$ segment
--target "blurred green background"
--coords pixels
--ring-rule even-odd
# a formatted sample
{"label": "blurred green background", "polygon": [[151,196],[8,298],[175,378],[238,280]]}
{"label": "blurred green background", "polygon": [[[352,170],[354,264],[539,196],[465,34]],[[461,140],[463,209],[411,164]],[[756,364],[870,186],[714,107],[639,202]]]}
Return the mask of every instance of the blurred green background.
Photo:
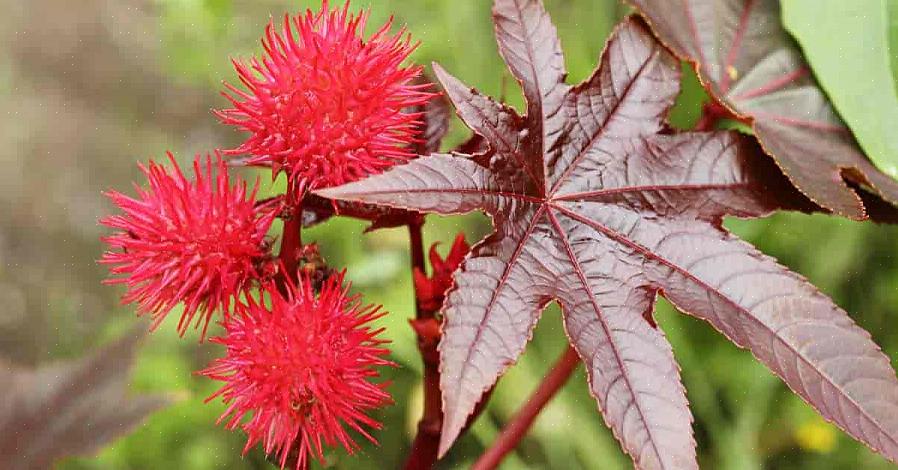
{"label": "blurred green background", "polygon": [[[113,210],[100,192],[113,187],[124,189],[138,176],[136,162],[161,157],[169,148],[184,162],[194,153],[234,146],[242,136],[218,124],[209,109],[227,105],[219,94],[221,79],[236,80],[228,58],[259,53],[259,37],[268,18],[319,5],[317,0],[0,0],[0,215],[0,356],[27,366],[77,356],[118,335],[135,322],[133,309],[116,304],[120,289],[100,286],[105,271],[94,263],[102,251],[98,218]],[[891,466],[820,418],[746,352],[736,348],[705,324],[680,314],[661,301],[657,315],[674,348],[691,401],[703,469],[877,469]],[[216,346],[176,337],[173,316],[144,343],[135,367],[132,390],[165,393],[178,401],[94,456],[67,459],[57,467],[66,470],[181,468],[189,470],[269,468],[258,449],[241,458],[244,437],[214,425],[222,405],[202,402],[217,386],[192,374],[221,352]],[[781,214],[761,221],[728,221],[728,227],[809,279],[851,313],[892,358],[898,358],[898,328],[888,319],[898,303],[898,228],[817,216]],[[355,288],[393,313],[384,320],[399,369],[386,371],[396,403],[378,415],[385,424],[379,448],[368,444],[353,458],[336,451],[331,458],[337,468],[397,468],[408,448],[420,410],[419,361],[407,319],[413,311],[406,233],[398,228],[362,236],[363,224],[336,219],[310,233],[334,266],[346,266]],[[352,3],[372,7],[375,25],[392,14],[422,43],[413,58],[420,63],[438,62],[472,86],[521,106],[520,94],[496,53],[487,0],[371,0]],[[544,412],[520,447],[504,464],[505,469],[608,469],[631,468],[597,411],[581,370]],[[465,468],[481,453],[564,348],[565,338],[554,306],[545,315],[523,359],[500,382],[487,411],[441,464],[442,468]],[[545,0],[562,37],[572,83],[589,75],[616,20],[628,12],[614,0]],[[473,216],[429,219],[425,241],[449,243],[459,230],[475,240],[490,230],[486,218]],[[676,125],[688,127],[699,111],[702,95],[694,77],[686,76],[686,90],[673,116]],[[467,135],[457,121],[446,146],[460,142]]]}

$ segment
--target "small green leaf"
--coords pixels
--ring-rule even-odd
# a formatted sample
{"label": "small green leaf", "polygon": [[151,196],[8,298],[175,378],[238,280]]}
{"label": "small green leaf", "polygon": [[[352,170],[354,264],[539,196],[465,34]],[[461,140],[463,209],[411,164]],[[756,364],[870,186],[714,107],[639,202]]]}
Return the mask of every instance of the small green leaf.
{"label": "small green leaf", "polygon": [[898,176],[898,99],[892,68],[895,58],[893,53],[890,58],[889,39],[898,36],[894,10],[898,8],[896,0],[782,0],[783,18],[786,28],[796,37],[823,87],[871,160],[882,170],[893,177]]}

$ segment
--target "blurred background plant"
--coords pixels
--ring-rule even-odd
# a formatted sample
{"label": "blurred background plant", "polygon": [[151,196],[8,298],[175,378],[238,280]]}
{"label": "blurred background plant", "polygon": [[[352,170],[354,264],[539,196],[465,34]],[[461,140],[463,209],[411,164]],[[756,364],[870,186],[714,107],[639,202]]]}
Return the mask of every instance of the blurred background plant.
{"label": "blurred background plant", "polygon": [[[117,306],[117,290],[100,286],[106,273],[94,262],[101,254],[99,218],[112,210],[100,192],[138,178],[135,162],[160,157],[169,148],[185,162],[195,153],[237,144],[242,136],[216,122],[209,109],[227,105],[219,94],[221,79],[234,80],[229,56],[247,56],[260,50],[258,39],[269,17],[320,6],[320,0],[80,0],[75,6],[68,0],[0,1],[0,127],[0,358],[23,369],[76,358],[125,334],[134,323],[133,308]],[[888,469],[889,464],[821,419],[745,351],[738,350],[708,326],[662,305],[657,315],[674,348],[692,404],[703,469]],[[130,393],[172,397],[176,403],[150,416],[132,432],[92,455],[65,459],[56,468],[72,470],[183,468],[188,470],[269,468],[258,449],[240,458],[244,437],[214,425],[223,405],[201,403],[217,386],[193,374],[221,352],[213,345],[178,340],[174,325],[166,325],[144,341],[135,361]],[[898,358],[898,330],[888,318],[898,303],[898,227],[817,216],[781,214],[760,221],[729,220],[726,226],[812,281],[850,313],[893,358]],[[405,230],[381,230],[356,241],[363,223],[340,219],[309,231],[308,238],[323,240],[324,255],[334,264],[346,266],[355,288],[392,313],[383,320],[399,369],[383,371],[393,382],[390,389],[397,404],[377,416],[385,423],[378,448],[368,444],[356,458],[334,454],[335,468],[396,468],[407,452],[420,411],[420,363],[412,331],[406,324],[414,309]],[[520,107],[522,100],[495,51],[487,1],[427,0],[359,0],[353,7],[372,6],[375,25],[392,13],[423,43],[413,57],[420,63],[439,62],[464,81]],[[630,468],[630,464],[596,412],[581,370],[538,419],[532,431],[502,469]],[[465,468],[481,453],[566,345],[556,307],[543,319],[522,361],[501,380],[486,412],[441,464],[442,468]],[[546,0],[565,47],[572,82],[581,80],[591,71],[612,27],[628,11],[615,0]],[[440,242],[443,254],[460,229],[475,240],[490,229],[486,218],[476,215],[433,219],[426,227],[425,242]],[[683,95],[671,119],[685,128],[697,119],[704,96],[694,76],[687,76]],[[445,147],[459,143],[467,135],[457,120]]]}

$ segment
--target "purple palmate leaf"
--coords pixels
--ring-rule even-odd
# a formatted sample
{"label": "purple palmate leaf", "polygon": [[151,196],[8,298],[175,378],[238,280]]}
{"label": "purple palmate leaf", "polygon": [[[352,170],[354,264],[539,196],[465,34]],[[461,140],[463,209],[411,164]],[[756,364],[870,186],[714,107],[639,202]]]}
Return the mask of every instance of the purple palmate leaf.
{"label": "purple palmate leaf", "polygon": [[793,183],[814,201],[840,215],[862,220],[869,212],[861,198],[872,197],[866,190],[856,191],[861,186],[893,205],[898,205],[898,182],[877,170],[861,150],[847,126],[843,123],[814,79],[797,46],[781,25],[779,0],[627,0],[639,9],[662,41],[679,56],[694,63],[701,79],[710,93],[739,116],[749,120],[764,149],[772,155]]}
{"label": "purple palmate leaf", "polygon": [[130,431],[153,412],[168,404],[169,398],[156,395],[128,395],[128,380],[139,341],[145,334],[145,327],[141,327],[93,354],[76,360],[62,362],[32,370],[19,368],[0,362],[0,383],[3,389],[0,395],[0,468],[34,470],[51,468],[55,460],[65,456],[80,455],[98,451],[101,447]]}
{"label": "purple palmate leaf", "polygon": [[816,288],[720,227],[723,216],[760,217],[778,209],[813,210],[817,207],[795,190],[751,138],[728,132],[670,133],[664,119],[679,89],[678,64],[638,19],[628,19],[612,35],[595,74],[577,87],[565,85],[563,59],[550,19],[539,0],[495,0],[494,15],[500,51],[524,89],[528,112],[524,117],[465,86],[436,65],[437,75],[464,122],[488,142],[490,150],[478,155],[436,155],[420,158],[376,177],[320,192],[326,197],[445,214],[484,210],[492,219],[496,231],[476,245],[455,276],[455,286],[444,304],[445,323],[441,345],[441,385],[445,412],[441,451],[447,451],[481,397],[521,354],[545,305],[554,299],[561,304],[567,335],[586,366],[590,387],[609,426],[640,469],[688,469],[697,467],[690,412],[670,346],[650,316],[658,292],[684,311],[708,321],[737,344],[747,348],[825,416],[892,459],[898,458],[898,381],[887,359],[864,331]]}
{"label": "purple palmate leaf", "polygon": [[[417,155],[427,155],[439,151],[443,140],[449,129],[451,118],[451,110],[445,96],[441,94],[432,98],[425,103],[414,108],[410,112],[421,112],[422,120],[417,141],[411,145]],[[421,76],[416,82],[420,84],[428,84],[434,90],[436,86],[430,77]]]}

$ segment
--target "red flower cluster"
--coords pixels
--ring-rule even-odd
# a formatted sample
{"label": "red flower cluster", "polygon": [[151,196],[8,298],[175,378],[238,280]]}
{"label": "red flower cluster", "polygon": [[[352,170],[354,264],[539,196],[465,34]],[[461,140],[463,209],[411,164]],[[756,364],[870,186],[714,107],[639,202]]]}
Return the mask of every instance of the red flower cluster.
{"label": "red flower cluster", "polygon": [[470,250],[463,233],[459,233],[456,237],[450,250],[445,259],[441,258],[436,250],[437,243],[431,247],[429,254],[433,275],[429,278],[417,268],[413,273],[417,299],[421,310],[429,312],[437,312],[442,306],[445,295],[453,284],[452,274],[460,265]]}
{"label": "red flower cluster", "polygon": [[140,314],[152,314],[154,329],[179,302],[186,305],[177,328],[182,336],[198,312],[197,326],[203,324],[203,334],[215,310],[220,308],[226,315],[233,299],[246,290],[259,278],[264,263],[269,261],[269,245],[265,237],[276,213],[269,205],[256,205],[255,197],[258,185],[247,195],[247,184],[238,180],[232,185],[225,166],[220,157],[206,157],[204,166],[199,155],[194,162],[195,181],[190,182],[185,177],[170,152],[171,171],[151,161],[148,167],[139,166],[150,182],[147,190],[136,187],[137,199],[115,191],[106,194],[124,213],[104,218],[101,223],[119,231],[103,239],[113,249],[104,254],[100,262],[111,266],[111,274],[124,276],[106,280],[110,284],[126,284],[128,289],[122,303],[138,302]]}
{"label": "red flower cluster", "polygon": [[310,189],[343,184],[383,170],[415,157],[407,148],[419,132],[420,114],[404,110],[423,104],[435,95],[426,90],[428,85],[414,84],[414,79],[421,74],[421,67],[401,65],[414,48],[404,30],[390,36],[390,21],[366,40],[363,35],[369,13],[350,14],[348,0],[343,8],[331,11],[325,1],[320,12],[285,18],[281,34],[276,33],[274,24],[269,24],[262,42],[266,55],[261,61],[254,58],[248,64],[233,62],[246,91],[227,85],[232,94],[225,94],[235,107],[217,112],[223,122],[251,133],[249,139],[229,154],[251,154],[248,163],[271,166],[275,175],[283,168],[294,183]]}
{"label": "red flower cluster", "polygon": [[[286,294],[281,294],[275,286],[267,285],[258,300],[248,295],[246,304],[239,303],[230,321],[225,324],[228,335],[211,340],[227,347],[227,357],[217,360],[201,374],[226,384],[208,400],[221,396],[228,407],[222,418],[229,429],[242,428],[249,436],[245,451],[262,441],[265,453],[276,452],[283,469],[292,450],[296,457],[296,468],[306,468],[310,458],[323,459],[323,447],[341,445],[351,453],[359,447],[348,434],[345,426],[376,442],[364,427],[378,429],[381,425],[364,413],[390,401],[383,384],[369,382],[379,375],[373,367],[392,365],[385,357],[389,351],[382,346],[386,341],[377,338],[383,329],[373,330],[367,325],[383,315],[376,306],[361,307],[357,296],[348,296],[348,286],[343,288],[343,273],[326,279],[317,297],[308,278],[301,278],[298,285],[288,285]],[[243,415],[252,413],[252,418],[242,424]],[[266,295],[270,300],[270,306],[263,300]]]}

